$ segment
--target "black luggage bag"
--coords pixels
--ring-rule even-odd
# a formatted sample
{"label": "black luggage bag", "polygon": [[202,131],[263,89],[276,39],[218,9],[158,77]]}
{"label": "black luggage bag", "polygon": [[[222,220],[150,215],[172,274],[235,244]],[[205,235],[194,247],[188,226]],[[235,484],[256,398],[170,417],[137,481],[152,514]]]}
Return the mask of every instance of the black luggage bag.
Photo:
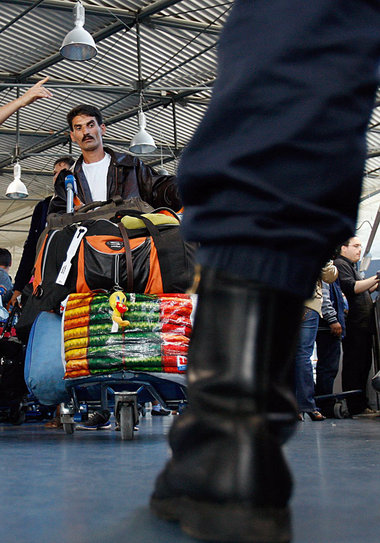
{"label": "black luggage bag", "polygon": [[12,310],[6,322],[0,335],[0,409],[3,415],[1,418],[14,424],[21,424],[25,419],[25,413],[26,399],[28,391],[24,378],[24,370],[25,348],[19,339],[10,334],[16,316],[20,311],[17,304]]}

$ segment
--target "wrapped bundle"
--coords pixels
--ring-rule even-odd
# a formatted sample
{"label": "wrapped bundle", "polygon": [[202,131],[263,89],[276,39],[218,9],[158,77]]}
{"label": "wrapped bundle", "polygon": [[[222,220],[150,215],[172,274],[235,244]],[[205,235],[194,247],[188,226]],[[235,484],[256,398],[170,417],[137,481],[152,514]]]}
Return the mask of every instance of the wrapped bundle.
{"label": "wrapped bundle", "polygon": [[188,344],[192,328],[191,319],[193,308],[193,297],[185,294],[173,294],[151,295],[128,293],[121,293],[126,310],[118,321],[124,324],[115,328],[115,308],[110,306],[110,297],[106,294],[84,293],[74,293],[69,296],[63,315],[63,327],[64,353],[66,364],[65,378],[74,378],[91,375],[102,374],[124,370],[175,373],[184,373],[186,368]]}

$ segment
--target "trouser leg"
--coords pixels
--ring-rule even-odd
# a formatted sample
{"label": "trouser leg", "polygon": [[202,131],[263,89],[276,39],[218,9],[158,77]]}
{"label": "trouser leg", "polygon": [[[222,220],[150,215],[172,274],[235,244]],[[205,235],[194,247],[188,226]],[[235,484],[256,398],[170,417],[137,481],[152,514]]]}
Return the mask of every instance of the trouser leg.
{"label": "trouser leg", "polygon": [[343,340],[343,354],[342,385],[343,391],[354,390],[362,390],[361,394],[347,398],[348,409],[351,415],[361,413],[368,405],[368,401],[366,391],[368,377],[372,362],[372,347],[371,336],[367,329],[348,329],[346,337]]}
{"label": "trouser leg", "polygon": [[[320,330],[317,334],[316,342],[317,346],[317,358],[316,375],[315,396],[329,395],[333,393],[334,382],[338,373],[341,351],[341,340],[331,334],[329,330]],[[335,399],[318,400],[317,398],[316,402],[322,413],[326,416],[332,417],[334,414],[334,409]]]}
{"label": "trouser leg", "polygon": [[316,343],[317,345],[317,355],[316,378],[315,394],[320,395],[331,394],[333,390],[334,381],[338,373],[341,350],[341,340],[333,335],[327,330],[322,330],[317,333]]}
{"label": "trouser leg", "polygon": [[199,298],[188,360],[188,386],[189,408],[173,424],[170,435],[173,456],[158,480],[152,502],[153,510],[163,518],[179,520],[184,530],[191,535],[203,539],[221,541],[273,542],[290,540],[290,520],[287,506],[292,486],[290,474],[281,450],[281,445],[292,433],[296,419],[297,408],[292,392],[292,362],[297,339],[297,327],[303,308],[303,300],[292,295],[271,289],[259,284],[242,282],[239,278],[206,269],[202,274],[199,290]]}
{"label": "trouser leg", "polygon": [[309,308],[305,308],[301,324],[299,340],[296,351],[295,362],[295,382],[296,398],[300,412],[309,412],[317,410],[314,398],[314,386],[313,369],[311,359],[318,327],[319,317],[317,312]]}

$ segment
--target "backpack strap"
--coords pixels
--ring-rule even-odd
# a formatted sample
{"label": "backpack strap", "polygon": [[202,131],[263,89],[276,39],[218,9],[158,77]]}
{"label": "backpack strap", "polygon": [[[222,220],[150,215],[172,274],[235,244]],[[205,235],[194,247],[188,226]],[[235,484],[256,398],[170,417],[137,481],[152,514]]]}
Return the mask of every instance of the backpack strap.
{"label": "backpack strap", "polygon": [[118,226],[121,233],[125,249],[126,264],[127,276],[127,283],[126,288],[127,292],[133,292],[133,268],[132,255],[129,240],[128,233],[124,225],[119,221]]}

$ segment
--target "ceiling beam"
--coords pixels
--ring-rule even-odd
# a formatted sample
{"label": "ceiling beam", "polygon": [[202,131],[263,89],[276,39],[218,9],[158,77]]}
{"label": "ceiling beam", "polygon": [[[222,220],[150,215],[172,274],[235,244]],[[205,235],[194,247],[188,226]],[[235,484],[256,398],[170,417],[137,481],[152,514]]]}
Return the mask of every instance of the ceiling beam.
{"label": "ceiling beam", "polygon": [[28,7],[22,12],[17,15],[10,21],[4,25],[0,28],[0,33],[2,33],[28,13],[34,9],[45,0],[37,0],[33,2],[33,4]]}
{"label": "ceiling beam", "polygon": [[206,34],[210,34],[219,35],[224,25],[212,23],[205,23],[188,20],[180,18],[162,16],[156,17],[152,16],[144,22],[145,25],[153,27],[153,28],[158,27],[176,28],[182,30],[194,32],[201,32]]}
{"label": "ceiling beam", "polygon": [[[85,8],[86,14],[100,15],[107,16],[121,16],[119,17],[128,16],[133,16],[133,12],[125,9],[119,8],[107,7],[90,5],[85,2],[82,2]],[[64,0],[45,0],[40,8],[45,9],[51,9],[55,11],[73,12],[74,4],[75,3]],[[10,3],[5,0],[4,3],[8,3],[14,5],[31,5],[35,3],[35,0],[12,0]]]}
{"label": "ceiling beam", "polygon": [[[96,32],[92,36],[95,42],[99,42],[122,30],[129,31],[136,21],[137,16],[140,23],[145,19],[164,9],[177,3],[182,0],[158,0],[142,9],[138,14],[130,15],[127,22],[125,16],[123,21],[118,20]],[[58,52],[57,52],[27,68],[21,72],[17,74],[18,81],[22,81],[31,76],[63,60],[62,55]]]}
{"label": "ceiling beam", "polygon": [[[163,26],[195,32],[202,32],[212,34],[220,34],[223,25],[219,24],[198,22],[182,18],[170,16],[155,16],[156,11],[150,15],[148,10],[154,9],[158,10],[156,3],[142,10],[139,15],[140,23],[142,17],[145,25],[152,26]],[[86,15],[93,15],[112,18],[119,18],[127,24],[136,19],[136,13],[128,9],[89,5],[84,4]],[[72,12],[74,6],[72,2],[68,2],[64,0],[44,0],[39,9],[52,9],[55,11]],[[31,6],[28,11],[35,8],[35,0],[12,0],[12,4]],[[158,11],[161,11],[168,7],[181,0],[175,0],[175,3],[171,0],[168,5],[162,5]]]}

